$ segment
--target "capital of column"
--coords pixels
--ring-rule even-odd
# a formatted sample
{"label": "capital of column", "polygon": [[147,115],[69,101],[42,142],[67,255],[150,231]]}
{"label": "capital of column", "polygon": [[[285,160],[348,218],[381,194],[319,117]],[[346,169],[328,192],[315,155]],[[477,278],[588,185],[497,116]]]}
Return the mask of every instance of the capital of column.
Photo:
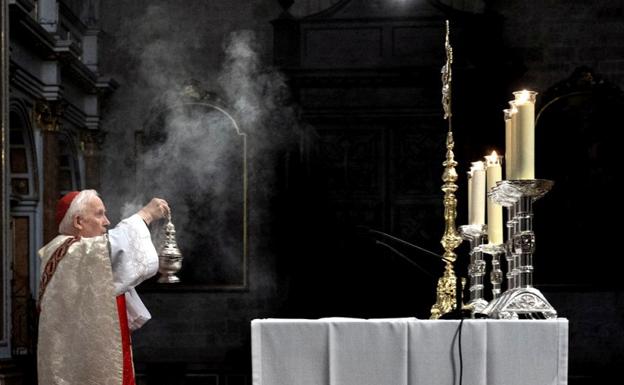
{"label": "capital of column", "polygon": [[33,118],[37,126],[46,132],[56,132],[60,131],[61,125],[61,119],[63,115],[66,103],[60,100],[49,101],[47,100],[39,100],[35,102],[33,110]]}

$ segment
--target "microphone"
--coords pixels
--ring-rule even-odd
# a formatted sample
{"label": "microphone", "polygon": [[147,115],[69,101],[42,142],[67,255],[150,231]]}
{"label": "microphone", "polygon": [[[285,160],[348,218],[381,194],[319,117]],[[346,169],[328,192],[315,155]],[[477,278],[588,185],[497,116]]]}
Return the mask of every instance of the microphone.
{"label": "microphone", "polygon": [[381,235],[405,245],[426,253],[441,259],[444,260],[444,257],[434,252],[406,241],[397,237],[391,235],[377,230],[371,229],[369,227],[368,232]]}
{"label": "microphone", "polygon": [[[377,230],[371,229],[365,226],[359,226],[359,228],[367,234],[376,234],[380,235],[404,245],[408,246],[412,248],[426,253],[441,259],[445,259],[442,256],[424,248],[413,244],[404,240],[381,231]],[[431,272],[424,268],[409,257],[402,253],[394,247],[387,243],[379,240],[375,239],[375,244],[382,246],[393,252],[393,253],[412,265],[431,278],[436,279]]]}
{"label": "microphone", "polygon": [[[463,309],[463,289],[460,276],[456,271],[456,300],[455,309],[441,316],[440,319],[459,319],[470,318],[471,311],[467,309]],[[406,241],[397,237],[391,235],[374,229],[366,228],[368,233],[377,234],[402,244],[423,252],[436,257],[446,262],[445,257],[434,252]],[[385,247],[411,264],[430,277],[434,278],[432,274],[405,255],[393,247],[386,243],[378,240],[375,240],[376,245],[380,245]],[[454,269],[458,269],[456,265]]]}
{"label": "microphone", "polygon": [[434,278],[432,274],[412,260],[391,246],[383,242],[377,240],[374,242],[378,245],[384,246],[399,256],[412,265],[417,268],[422,272],[429,276],[429,277]]}

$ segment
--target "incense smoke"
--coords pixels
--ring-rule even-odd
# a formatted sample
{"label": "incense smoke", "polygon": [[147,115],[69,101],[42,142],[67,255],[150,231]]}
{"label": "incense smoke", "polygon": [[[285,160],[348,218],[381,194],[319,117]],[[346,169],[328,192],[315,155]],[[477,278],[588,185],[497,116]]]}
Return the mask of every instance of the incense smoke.
{"label": "incense smoke", "polygon": [[[178,242],[187,260],[199,274],[229,279],[237,275],[232,266],[240,256],[242,206],[245,144],[247,159],[247,186],[255,197],[249,213],[250,223],[258,219],[271,192],[277,153],[293,140],[298,126],[295,110],[289,103],[289,93],[283,75],[263,64],[260,53],[263,48],[252,31],[231,32],[219,48],[224,58],[221,68],[212,72],[203,67],[202,55],[215,53],[214,47],[207,47],[193,28],[177,29],[173,34],[166,25],[183,25],[184,15],[161,6],[149,6],[140,21],[122,27],[120,34],[130,37],[116,48],[124,54],[113,65],[124,69],[123,88],[118,90],[105,123],[110,132],[105,141],[106,154],[110,154],[104,169],[109,184],[105,184],[103,194],[109,208],[119,207],[123,218],[130,215],[155,195],[168,200],[172,209],[172,218],[178,232]],[[197,84],[217,92],[228,113],[234,118],[236,125],[212,101],[199,103],[190,109],[181,107],[188,101],[180,93],[191,79]],[[222,267],[215,268],[208,255],[199,255],[199,251],[218,250],[226,260]]]}

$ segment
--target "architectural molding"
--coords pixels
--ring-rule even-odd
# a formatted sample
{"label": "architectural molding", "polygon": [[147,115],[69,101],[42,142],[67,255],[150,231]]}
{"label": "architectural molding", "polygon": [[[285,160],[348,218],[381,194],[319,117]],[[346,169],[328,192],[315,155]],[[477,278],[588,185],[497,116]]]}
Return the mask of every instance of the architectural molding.
{"label": "architectural molding", "polygon": [[61,120],[65,110],[66,103],[63,101],[58,101],[37,100],[33,109],[33,119],[37,126],[41,128],[43,131],[50,132],[57,132],[60,130]]}
{"label": "architectural molding", "polygon": [[57,100],[62,98],[62,86],[58,85],[46,85],[36,76],[24,68],[18,63],[14,61],[11,61],[10,78],[10,84],[13,92],[18,90],[24,93],[25,96],[35,99]]}
{"label": "architectural molding", "polygon": [[35,20],[31,16],[26,10],[15,3],[10,5],[10,23],[12,35],[23,41],[23,44],[32,48],[43,58],[50,58],[54,56],[54,48],[56,44],[54,37]]}
{"label": "architectural molding", "polygon": [[[10,341],[10,328],[11,322],[10,301],[10,267],[9,246],[10,234],[9,225],[10,221],[8,203],[9,194],[7,190],[8,184],[8,166],[7,162],[8,156],[9,110],[9,53],[10,49],[9,32],[9,0],[0,0],[0,170],[0,224],[1,228],[0,235],[0,253],[1,257],[0,264],[0,358],[11,358]],[[0,365],[0,372],[6,371]],[[2,374],[0,381],[5,381]]]}

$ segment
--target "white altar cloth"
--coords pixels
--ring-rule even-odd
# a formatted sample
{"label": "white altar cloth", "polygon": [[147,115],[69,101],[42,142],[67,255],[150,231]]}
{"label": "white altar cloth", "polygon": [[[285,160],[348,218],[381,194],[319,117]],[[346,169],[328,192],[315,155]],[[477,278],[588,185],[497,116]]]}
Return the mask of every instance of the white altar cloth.
{"label": "white altar cloth", "polygon": [[461,365],[459,351],[460,343],[459,320],[420,320],[413,318],[379,319],[326,318],[317,320],[297,319],[261,319],[252,321],[252,371],[253,385],[458,385],[461,377],[461,385],[566,385],[568,365],[568,323],[567,319],[545,320],[464,320],[461,330]]}

